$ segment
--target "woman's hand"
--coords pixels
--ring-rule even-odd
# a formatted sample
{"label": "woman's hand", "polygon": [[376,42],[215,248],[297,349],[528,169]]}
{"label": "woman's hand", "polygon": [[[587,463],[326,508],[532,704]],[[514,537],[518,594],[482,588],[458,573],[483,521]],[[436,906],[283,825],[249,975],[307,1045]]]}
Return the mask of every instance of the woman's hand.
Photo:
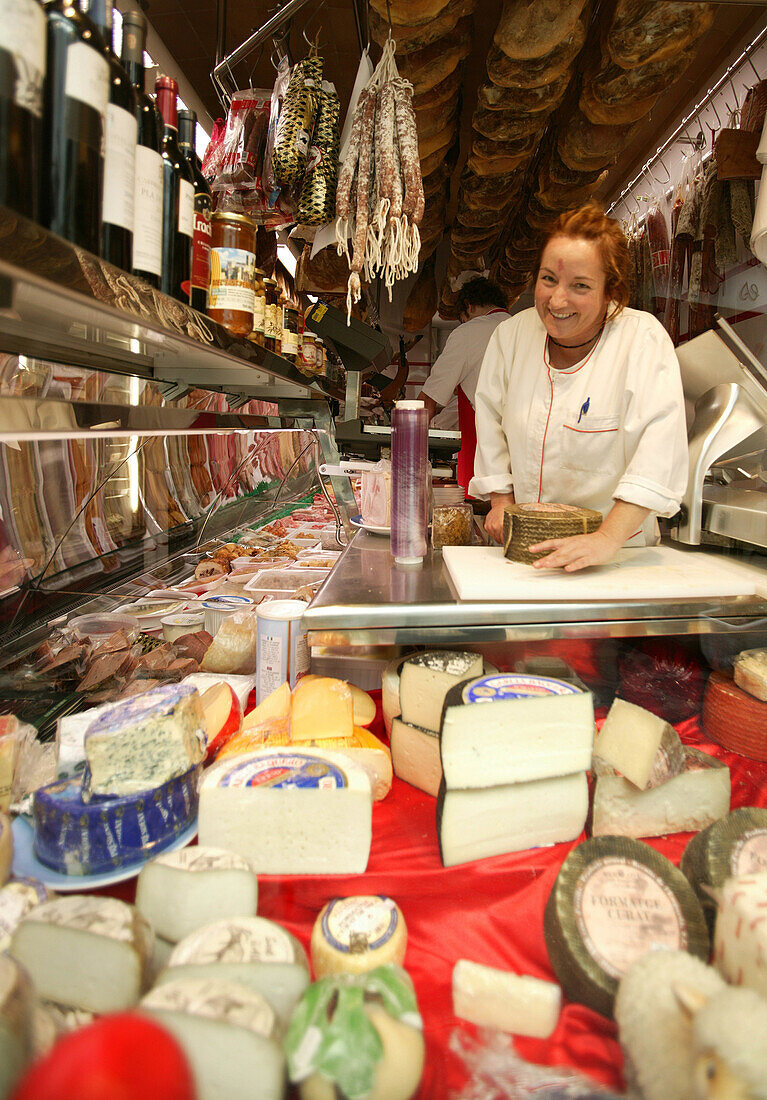
{"label": "woman's hand", "polygon": [[491,508],[485,518],[484,524],[485,530],[494,541],[502,544],[503,538],[503,525],[504,511],[506,507],[515,503],[513,491],[509,493],[491,493],[490,497],[491,503]]}
{"label": "woman's hand", "polygon": [[533,563],[536,569],[563,567],[565,571],[572,572],[591,566],[603,564],[612,559],[623,544],[600,529],[594,533],[573,536],[565,538],[547,540],[529,547],[531,553],[547,553],[546,557],[539,559]]}

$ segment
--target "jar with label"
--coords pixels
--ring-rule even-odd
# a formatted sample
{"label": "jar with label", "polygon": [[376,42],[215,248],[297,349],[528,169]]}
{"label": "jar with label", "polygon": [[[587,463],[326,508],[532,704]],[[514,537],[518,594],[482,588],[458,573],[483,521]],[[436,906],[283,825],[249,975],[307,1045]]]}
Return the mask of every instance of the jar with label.
{"label": "jar with label", "polygon": [[280,296],[278,285],[275,280],[267,278],[264,280],[265,296],[264,347],[273,352],[279,352],[278,335],[278,313],[281,321],[281,315],[279,311],[279,300]]}
{"label": "jar with label", "polygon": [[307,375],[314,375],[316,371],[315,339],[312,333],[305,331],[303,334],[299,367],[302,372]]}
{"label": "jar with label", "polygon": [[296,363],[299,350],[299,311],[295,304],[288,299],[283,305],[282,316],[281,355],[292,363]]}
{"label": "jar with label", "polygon": [[249,338],[254,342],[263,346],[265,339],[265,308],[266,304],[264,271],[256,267],[254,282],[254,292],[255,296],[254,303],[253,328]]}
{"label": "jar with label", "polygon": [[319,376],[326,376],[326,368],[327,364],[326,355],[326,351],[323,342],[320,337],[315,336],[315,366],[314,373]]}
{"label": "jar with label", "polygon": [[252,331],[255,301],[254,291],[256,262],[255,253],[256,223],[246,215],[220,211],[212,215],[211,274],[208,315],[234,335],[248,337]]}

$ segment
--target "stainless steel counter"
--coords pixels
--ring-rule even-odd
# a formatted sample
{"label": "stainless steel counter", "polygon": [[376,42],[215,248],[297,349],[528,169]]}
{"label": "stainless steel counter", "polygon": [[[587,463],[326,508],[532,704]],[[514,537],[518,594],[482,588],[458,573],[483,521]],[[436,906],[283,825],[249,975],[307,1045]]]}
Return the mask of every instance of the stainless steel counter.
{"label": "stainless steel counter", "polygon": [[446,644],[595,637],[638,637],[650,635],[706,634],[767,628],[767,600],[757,597],[735,597],[722,600],[689,599],[531,602],[471,602],[458,600],[439,552],[431,554],[421,567],[403,567],[395,565],[387,537],[358,532],[304,615],[311,646]]}

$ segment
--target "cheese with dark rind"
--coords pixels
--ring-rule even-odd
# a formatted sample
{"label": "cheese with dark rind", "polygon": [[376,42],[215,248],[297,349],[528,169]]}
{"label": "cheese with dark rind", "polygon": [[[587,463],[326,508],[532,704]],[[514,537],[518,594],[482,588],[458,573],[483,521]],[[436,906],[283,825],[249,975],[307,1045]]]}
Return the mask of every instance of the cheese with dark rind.
{"label": "cheese with dark rind", "polygon": [[439,732],[444,700],[450,688],[456,684],[482,675],[483,663],[481,655],[461,651],[437,650],[410,655],[403,664],[400,674],[401,719],[410,725]]}
{"label": "cheese with dark rind", "polygon": [[685,747],[685,770],[662,785],[642,791],[594,756],[596,782],[593,799],[592,835],[619,835],[635,838],[659,836],[705,828],[728,812],[731,798],[730,769],[721,761],[690,747]]}
{"label": "cheese with dark rind", "polygon": [[556,678],[511,673],[486,676],[452,688],[446,697],[442,715],[439,747],[445,783],[448,788],[475,788],[533,781],[587,770],[591,762],[594,734],[594,716],[592,695]]}
{"label": "cheese with dark rind", "polygon": [[588,783],[584,771],[570,775],[480,789],[448,790],[443,780],[437,800],[437,831],[442,863],[447,867],[493,856],[574,840],[580,835],[584,827],[588,810]]}
{"label": "cheese with dark rind", "polygon": [[505,557],[513,561],[530,564],[545,556],[547,552],[530,553],[529,547],[547,539],[592,533],[598,529],[602,522],[602,514],[594,510],[550,502],[536,502],[510,505],[504,509],[503,524],[503,547]]}
{"label": "cheese with dark rind", "polygon": [[131,866],[165,850],[193,823],[197,815],[199,779],[202,767],[197,764],[183,775],[171,779],[155,789],[116,798],[91,800],[88,804],[82,800],[81,776],[74,776],[39,789],[33,797],[34,834],[34,853],[41,862],[62,874],[75,875],[99,874]]}
{"label": "cheese with dark rind", "polygon": [[709,936],[700,903],[685,876],[664,856],[640,841],[624,837],[606,836],[585,841],[574,848],[564,862],[547,901],[544,916],[544,934],[550,962],[567,996],[609,1017],[620,978],[645,951],[660,947],[684,950],[707,961],[709,953]]}
{"label": "cheese with dark rind", "polygon": [[717,905],[709,890],[720,890],[727,878],[767,871],[767,809],[758,807],[740,807],[701,831],[690,840],[681,858],[680,868],[692,884],[700,901],[712,932],[714,927]]}
{"label": "cheese with dark rind", "polygon": [[718,671],[712,671],[705,688],[701,720],[705,734],[723,748],[754,760],[767,761],[767,703],[754,697],[737,686],[729,675]]}

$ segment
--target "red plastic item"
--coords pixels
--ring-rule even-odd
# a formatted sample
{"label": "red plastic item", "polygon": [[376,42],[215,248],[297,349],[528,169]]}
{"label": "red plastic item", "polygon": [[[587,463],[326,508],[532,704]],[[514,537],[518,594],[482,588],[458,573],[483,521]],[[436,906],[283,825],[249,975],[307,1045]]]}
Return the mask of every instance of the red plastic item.
{"label": "red plastic item", "polygon": [[8,1100],[148,1100],[196,1100],[196,1091],[190,1068],[178,1043],[166,1030],[151,1020],[137,1014],[123,1013],[103,1017],[91,1024],[63,1037],[45,1057],[33,1064],[17,1085]]}
{"label": "red plastic item", "polygon": [[639,643],[623,651],[619,659],[619,694],[622,698],[651,712],[674,724],[700,712],[705,682],[705,673],[699,659],[682,645],[670,639],[659,639]]}

